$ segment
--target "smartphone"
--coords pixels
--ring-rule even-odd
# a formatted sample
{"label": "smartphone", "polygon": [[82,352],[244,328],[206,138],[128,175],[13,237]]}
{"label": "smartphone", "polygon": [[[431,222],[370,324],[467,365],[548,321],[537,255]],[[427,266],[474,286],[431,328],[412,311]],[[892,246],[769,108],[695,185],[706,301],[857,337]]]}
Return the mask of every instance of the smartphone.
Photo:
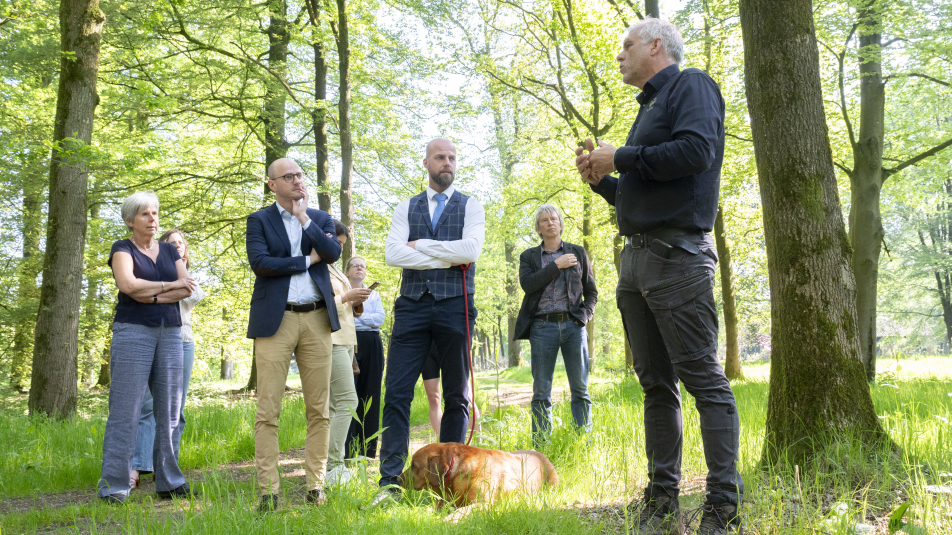
{"label": "smartphone", "polygon": [[658,239],[654,239],[650,245],[649,250],[654,254],[662,258],[666,259],[670,259],[674,248],[673,246],[663,241]]}
{"label": "smartphone", "polygon": [[380,281],[376,281],[370,285],[369,288],[371,290],[376,290],[376,289],[381,283]]}

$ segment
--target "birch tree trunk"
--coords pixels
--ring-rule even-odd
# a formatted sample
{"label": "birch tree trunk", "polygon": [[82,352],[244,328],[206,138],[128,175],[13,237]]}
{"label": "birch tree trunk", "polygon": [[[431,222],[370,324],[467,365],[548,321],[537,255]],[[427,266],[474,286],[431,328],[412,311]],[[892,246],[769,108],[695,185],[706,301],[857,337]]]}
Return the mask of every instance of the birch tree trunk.
{"label": "birch tree trunk", "polygon": [[54,148],[51,154],[49,211],[39,310],[36,323],[30,392],[28,406],[31,414],[42,414],[61,419],[72,417],[76,412],[78,330],[82,288],[86,223],[86,202],[88,183],[87,148],[90,143],[95,109],[99,102],[96,86],[99,66],[102,31],[105,19],[97,0],[61,0],[59,11],[62,55],[53,138]]}

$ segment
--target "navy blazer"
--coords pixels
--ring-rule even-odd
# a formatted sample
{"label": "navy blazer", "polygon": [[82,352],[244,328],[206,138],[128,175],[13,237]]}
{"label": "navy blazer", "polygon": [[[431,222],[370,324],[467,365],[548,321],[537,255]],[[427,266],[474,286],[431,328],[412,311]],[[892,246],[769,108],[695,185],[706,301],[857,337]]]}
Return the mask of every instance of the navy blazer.
{"label": "navy blazer", "polygon": [[[305,255],[291,258],[291,244],[277,205],[273,205],[250,214],[247,219],[246,248],[250,265],[256,276],[250,307],[250,314],[247,333],[248,338],[273,336],[279,328],[286,308],[291,276],[305,270],[307,252],[301,251]],[[327,265],[339,259],[342,249],[336,237],[333,219],[324,211],[308,208],[306,213],[312,222],[304,231],[321,258],[320,262],[311,265],[307,270],[328,306],[327,311],[332,331],[338,331],[340,327]]]}

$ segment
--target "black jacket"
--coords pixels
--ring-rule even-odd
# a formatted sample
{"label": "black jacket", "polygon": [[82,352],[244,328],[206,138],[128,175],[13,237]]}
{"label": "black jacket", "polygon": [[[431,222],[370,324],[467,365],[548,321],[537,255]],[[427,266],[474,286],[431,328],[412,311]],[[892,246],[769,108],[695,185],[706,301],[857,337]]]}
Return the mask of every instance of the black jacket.
{"label": "black jacket", "polygon": [[[520,256],[520,267],[519,274],[520,284],[525,294],[516,322],[514,339],[528,339],[532,322],[536,314],[545,287],[559,276],[560,270],[554,261],[542,268],[542,243],[526,250]],[[597,299],[597,290],[591,264],[583,247],[563,241],[564,254],[574,254],[578,260],[578,265],[568,269],[568,286],[569,312],[578,322],[585,324],[592,319]]]}

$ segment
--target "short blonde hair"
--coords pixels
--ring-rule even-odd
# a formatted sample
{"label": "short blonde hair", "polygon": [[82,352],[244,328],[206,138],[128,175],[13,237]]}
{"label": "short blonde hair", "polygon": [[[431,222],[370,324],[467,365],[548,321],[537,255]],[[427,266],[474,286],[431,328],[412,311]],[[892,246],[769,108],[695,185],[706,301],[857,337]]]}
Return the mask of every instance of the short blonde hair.
{"label": "short blonde hair", "polygon": [[152,191],[140,191],[132,194],[124,200],[121,206],[121,216],[129,231],[134,229],[126,222],[130,220],[134,220],[139,211],[146,208],[155,208],[157,211],[159,207],[159,200],[156,194]]}
{"label": "short blonde hair", "polygon": [[539,225],[540,220],[543,216],[555,213],[558,217],[561,229],[560,232],[564,231],[564,221],[563,216],[559,208],[554,205],[549,203],[546,203],[541,205],[536,209],[534,218],[535,220],[535,231],[541,236]]}

